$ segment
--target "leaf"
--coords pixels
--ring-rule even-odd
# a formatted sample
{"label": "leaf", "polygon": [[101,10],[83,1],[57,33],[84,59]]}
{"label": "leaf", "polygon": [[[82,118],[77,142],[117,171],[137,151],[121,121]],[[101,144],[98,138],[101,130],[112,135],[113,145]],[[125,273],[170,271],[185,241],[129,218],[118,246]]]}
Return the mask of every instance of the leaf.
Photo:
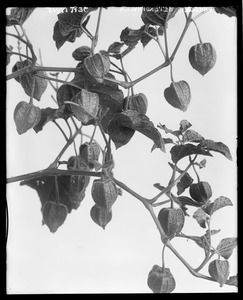
{"label": "leaf", "polygon": [[125,45],[123,44],[125,43],[115,42],[111,44],[108,49],[108,53],[119,54],[121,52],[121,48]]}
{"label": "leaf", "polygon": [[157,127],[165,131],[166,134],[169,133],[177,137],[181,135],[181,131],[179,130],[175,130],[175,131],[170,129],[166,127],[166,125],[159,124]]}
{"label": "leaf", "polygon": [[35,7],[19,7],[11,9],[10,13],[11,14],[6,16],[7,18],[7,26],[18,25],[23,25],[23,24],[28,18],[32,13],[34,11]]}
{"label": "leaf", "polygon": [[193,179],[189,174],[187,171],[185,174],[180,180],[177,184],[177,195],[178,195],[182,194],[185,190],[186,189],[192,184],[193,180]]}
{"label": "leaf", "polygon": [[179,196],[178,198],[177,196],[177,200],[183,205],[186,205],[198,207],[202,206],[202,204],[193,200],[192,198],[185,196]]}
{"label": "leaf", "polygon": [[165,22],[166,20],[168,21],[175,16],[175,15],[179,8],[175,7],[143,7],[143,11],[141,17],[144,23],[147,24],[163,26],[164,27],[165,26]]}
{"label": "leaf", "polygon": [[227,285],[230,285],[238,287],[238,275],[233,275],[235,276],[230,276],[228,280],[226,282]]}
{"label": "leaf", "polygon": [[35,130],[36,133],[44,129],[42,128],[49,122],[60,118],[65,119],[66,119],[71,115],[69,111],[66,108],[66,106],[62,106],[61,108],[56,109],[48,107],[43,109],[41,109],[41,116],[40,120],[36,126],[32,128]]}
{"label": "leaf", "polygon": [[[28,96],[31,96],[33,87],[34,85],[34,91],[33,96],[36,100],[40,101],[40,99],[42,95],[45,91],[47,87],[47,81],[43,78],[38,77],[29,73],[27,73],[22,75],[15,78],[22,86],[25,92]],[[14,72],[20,70],[25,67],[30,66],[31,66],[31,62],[28,60],[23,60],[25,61],[20,61],[15,64],[12,70]],[[41,71],[37,71],[36,74],[39,75],[43,75],[45,74]]]}
{"label": "leaf", "polygon": [[66,41],[71,42],[73,43],[76,39],[76,38],[81,36],[83,32],[83,31],[80,25],[82,24],[82,27],[85,28],[89,20],[89,16],[87,17],[88,14],[92,11],[96,10],[98,8],[96,7],[88,7],[87,10],[84,10],[80,12],[74,12],[72,8],[68,7],[67,7],[65,12],[58,14],[58,20],[55,24],[54,27],[53,40],[55,41],[57,49],[59,50],[63,45]]}
{"label": "leaf", "polygon": [[126,144],[134,134],[134,131],[138,131],[152,140],[153,140],[157,147],[164,151],[165,149],[163,141],[159,131],[155,128],[153,123],[149,119],[146,115],[141,114],[134,110],[128,110],[121,113],[116,114],[114,118],[111,121],[108,127],[108,132],[111,138],[115,144],[117,149],[124,144],[117,141],[115,136],[121,132],[125,132],[128,133],[129,140],[127,140]]}
{"label": "leaf", "polygon": [[237,246],[237,238],[233,238],[235,237],[231,238],[225,238],[221,240],[216,249],[221,256],[226,259],[228,259],[231,255],[233,253],[233,249]]}
{"label": "leaf", "polygon": [[196,210],[193,215],[193,219],[194,217],[198,223],[202,228],[206,228],[206,222],[208,221],[209,217],[209,215],[201,208],[200,208]]}
{"label": "leaf", "polygon": [[7,66],[10,62],[10,58],[12,54],[12,50],[13,48],[10,44],[9,47],[6,45],[6,64]]}
{"label": "leaf", "polygon": [[63,204],[50,201],[47,201],[43,207],[42,208],[43,220],[43,224],[46,224],[52,233],[55,233],[59,227],[63,224],[67,216],[68,212],[67,206]]}
{"label": "leaf", "polygon": [[[57,195],[55,187],[55,177],[53,176],[40,176],[38,177],[33,179],[21,181],[20,184],[21,186],[26,185],[34,189],[37,193],[43,207],[47,201],[57,202]],[[60,203],[64,204],[68,209],[69,214],[74,207],[70,199],[70,187],[71,179],[70,181],[71,176],[67,175],[61,175],[57,177],[59,196]]]}
{"label": "leaf", "polygon": [[14,121],[16,125],[17,131],[20,135],[24,133],[30,129],[36,126],[40,120],[41,116],[41,110],[40,108],[26,102],[22,101],[17,104],[17,105],[14,111]]}
{"label": "leaf", "polygon": [[201,147],[202,147],[207,150],[218,152],[222,154],[227,158],[230,160],[232,160],[232,157],[229,149],[224,143],[220,142],[215,142],[212,140],[207,139],[200,142]]}
{"label": "leaf", "polygon": [[73,51],[72,56],[75,60],[79,61],[83,61],[86,57],[90,55],[91,51],[91,48],[88,46],[83,46],[79,47]]}
{"label": "leaf", "polygon": [[220,196],[220,197],[214,200],[214,202],[210,203],[209,201],[207,204],[204,208],[205,212],[209,215],[211,215],[216,211],[226,206],[233,206],[233,205],[230,199],[226,197],[222,196]]}
{"label": "leaf", "polygon": [[214,7],[214,8],[216,12],[216,13],[223,14],[224,14],[229,17],[235,16],[235,17],[237,16],[237,12],[235,7],[231,6],[226,6],[228,7]]}
{"label": "leaf", "polygon": [[189,84],[186,81],[182,80],[181,81],[175,82],[176,81],[171,82],[170,86],[165,89],[164,92],[164,96],[167,102],[174,107],[179,109],[183,111],[184,112],[186,111],[190,103],[191,99],[191,92]]}
{"label": "leaf", "polygon": [[[151,37],[145,32],[144,32],[141,37],[140,42],[142,43],[143,47],[144,49],[146,45],[151,41],[152,37]],[[150,26],[149,28],[148,26],[147,32],[154,37],[156,37],[156,32],[155,28]]]}
{"label": "leaf", "polygon": [[186,130],[192,126],[192,125],[189,121],[185,120],[181,120],[180,124],[180,128],[179,129],[181,133],[181,134],[186,131]]}
{"label": "leaf", "polygon": [[224,284],[225,284],[229,275],[230,267],[229,262],[226,260],[221,260],[217,259],[215,260],[210,262],[209,266],[208,267],[208,271],[210,275],[215,281],[219,282],[221,288]]}
{"label": "leaf", "polygon": [[143,31],[144,27],[142,26],[141,28],[137,30],[131,29],[128,27],[127,27],[123,30],[122,31],[120,35],[120,40],[126,44],[128,46],[134,46],[138,43],[141,38],[143,34]]}
{"label": "leaf", "polygon": [[185,131],[183,135],[183,141],[186,142],[199,142],[204,140],[204,139],[200,134],[193,130],[189,129]]}
{"label": "leaf", "polygon": [[204,149],[198,145],[197,146],[189,143],[188,144],[182,145],[176,145],[172,147],[170,151],[171,153],[172,161],[175,163],[179,162],[178,161],[186,156],[192,155],[193,154],[209,156],[212,156],[211,153]]}
{"label": "leaf", "polygon": [[[72,106],[70,102],[71,108],[71,109],[76,117],[84,124],[86,124],[91,120],[96,117],[98,112],[99,106],[99,98],[97,94],[95,93],[90,92],[84,89],[83,89],[77,94],[76,94],[72,100],[74,103]],[[74,105],[74,104],[76,104],[78,105]]]}

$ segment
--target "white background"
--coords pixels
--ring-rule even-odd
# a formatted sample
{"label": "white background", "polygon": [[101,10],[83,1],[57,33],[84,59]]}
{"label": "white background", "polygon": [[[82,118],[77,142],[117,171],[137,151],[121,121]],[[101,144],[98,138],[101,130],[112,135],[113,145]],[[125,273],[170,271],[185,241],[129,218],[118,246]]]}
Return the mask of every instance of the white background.
{"label": "white background", "polygon": [[[78,210],[72,212],[56,233],[52,234],[46,226],[42,226],[42,219],[40,202],[35,191],[27,187],[21,187],[18,182],[7,185],[7,193],[9,216],[9,231],[7,247],[7,293],[14,293],[150,293],[147,283],[147,276],[154,264],[161,265],[161,254],[162,246],[158,231],[149,214],[140,202],[124,191],[113,206],[113,218],[104,231],[90,219],[90,209],[94,203],[90,195],[90,185],[87,190],[85,199]],[[236,156],[237,137],[236,116],[236,58],[237,48],[236,31],[236,19],[217,14],[213,12],[209,12],[197,20],[203,42],[211,42],[217,53],[217,62],[213,69],[203,77],[190,66],[188,56],[189,48],[199,42],[195,26],[191,25],[173,62],[173,75],[175,81],[184,80],[190,84],[192,96],[191,103],[186,113],[176,109],[166,102],[163,95],[164,89],[170,85],[170,77],[169,68],[165,68],[134,87],[136,93],[145,93],[149,102],[147,115],[155,125],[161,123],[174,130],[178,129],[180,120],[186,119],[192,124],[192,128],[206,138],[225,143],[231,150],[233,161],[227,160],[223,155],[215,153],[213,158],[207,157],[207,167],[199,171],[201,180],[208,181],[212,187],[213,193],[212,201],[221,195],[230,198],[234,206],[221,209],[213,215],[212,228],[222,231],[213,237],[213,246],[217,246],[222,238],[237,236],[237,189]],[[62,135],[55,125],[50,122],[37,134],[32,130],[18,136],[13,119],[13,111],[19,101],[30,101],[18,82],[12,79],[7,84],[7,177],[23,174],[46,168],[55,158],[65,142]],[[166,154],[157,149],[151,153],[152,141],[137,132],[127,146],[114,150],[115,166],[114,173],[115,177],[143,196],[151,198],[159,192],[152,185],[158,182],[166,186],[171,175],[169,146]],[[47,8],[37,8],[23,26],[37,55],[40,47],[44,66],[75,67],[77,63],[72,57],[72,52],[81,45],[91,45],[85,34],[74,43],[65,43],[58,52],[52,38],[54,25],[57,20],[57,14]],[[127,26],[133,29],[139,29],[143,24],[139,10],[117,8],[103,9],[97,50],[107,50],[110,44],[119,40],[120,33]],[[237,288],[226,285],[222,288],[216,283],[194,278],[176,257],[166,249],[165,254],[166,267],[170,268],[176,280],[176,292],[236,292]],[[163,63],[163,57],[157,44],[152,41],[145,48],[139,43],[134,51],[124,58],[125,68],[133,80]],[[190,241],[178,238],[171,241],[175,247],[193,267],[197,267],[203,259],[203,250]],[[176,17],[170,20],[168,28],[169,51],[172,52],[183,29],[185,18],[183,13],[177,13]],[[199,227],[195,219],[187,217],[183,232],[189,235],[202,235],[206,232]],[[56,107],[50,96],[53,90],[48,87],[40,102],[34,101],[40,107]],[[230,258],[231,276],[237,274],[237,250]],[[94,34],[98,11],[92,13],[88,28]],[[7,36],[7,44],[13,45],[16,52],[16,40]],[[62,158],[66,159],[75,152],[71,146]],[[7,71],[8,75],[18,57],[13,57]],[[187,162],[187,158],[179,163],[179,167],[183,168]],[[13,28],[6,28],[10,32],[16,33]],[[195,209],[188,209],[191,216]],[[208,275],[206,266],[202,272]],[[92,133],[92,128],[87,128],[88,133]],[[191,175],[196,180],[195,174],[191,171]],[[103,143],[98,134],[96,138]],[[61,125],[65,126],[64,122],[58,121]],[[163,137],[171,137],[166,135],[162,132]]]}

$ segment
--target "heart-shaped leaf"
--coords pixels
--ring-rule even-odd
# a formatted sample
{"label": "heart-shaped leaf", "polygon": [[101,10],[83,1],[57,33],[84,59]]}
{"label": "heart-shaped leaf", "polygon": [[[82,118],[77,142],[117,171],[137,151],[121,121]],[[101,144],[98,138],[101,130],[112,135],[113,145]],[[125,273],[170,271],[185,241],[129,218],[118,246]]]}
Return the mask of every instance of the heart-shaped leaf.
{"label": "heart-shaped leaf", "polygon": [[237,238],[233,238],[235,237],[231,238],[225,238],[221,240],[216,249],[217,251],[223,258],[228,259],[231,255],[233,251],[233,250],[237,245]]}
{"label": "heart-shaped leaf", "polygon": [[202,228],[206,228],[206,223],[209,219],[210,218],[208,214],[201,208],[200,208],[196,210],[193,215],[193,219],[194,217],[198,223]]}
{"label": "heart-shaped leaf", "polygon": [[55,233],[59,227],[63,224],[67,216],[68,212],[67,206],[63,204],[50,201],[49,201],[45,203],[45,204],[42,208],[43,219],[43,223],[46,224],[52,233]]}
{"label": "heart-shaped leaf", "polygon": [[123,30],[122,31],[120,35],[120,40],[126,44],[128,46],[134,46],[138,43],[141,38],[143,34],[144,27],[143,25],[140,29],[136,30],[132,29],[128,27],[127,27]]}
{"label": "heart-shaped leaf", "polygon": [[201,147],[202,147],[207,150],[218,152],[220,153],[230,160],[232,160],[232,157],[229,148],[224,143],[220,142],[214,142],[213,140],[205,139],[207,140],[202,140],[200,143]]}
{"label": "heart-shaped leaf", "polygon": [[146,115],[141,114],[134,110],[128,110],[121,113],[116,114],[109,124],[108,128],[108,132],[117,149],[122,146],[129,142],[133,135],[135,131],[138,131],[152,140],[153,140],[157,148],[159,148],[165,152],[164,142],[158,130],[155,128],[153,123],[149,119]]}
{"label": "heart-shaped leaf", "polygon": [[34,127],[38,124],[41,118],[41,110],[40,108],[26,102],[22,101],[17,104],[17,105],[14,112],[14,119],[16,126],[18,134],[22,134]]}
{"label": "heart-shaped leaf", "polygon": [[189,129],[185,131],[183,135],[183,141],[186,142],[195,142],[197,143],[203,141],[204,139],[199,133],[193,130]]}
{"label": "heart-shaped leaf", "polygon": [[190,49],[189,54],[189,60],[192,67],[196,70],[202,75],[204,75],[210,71],[214,66],[216,62],[216,52],[211,43],[200,43],[196,45],[195,45]]}
{"label": "heart-shaped leaf", "polygon": [[159,6],[161,7],[143,7],[143,11],[141,17],[144,23],[147,24],[154,25],[158,25],[163,27],[165,26],[165,22],[173,18],[179,9],[178,7],[163,7]]}
{"label": "heart-shaped leaf", "polygon": [[[47,87],[47,81],[43,78],[38,77],[29,73],[27,73],[22,75],[15,78],[22,86],[25,92],[28,96],[32,96],[33,85],[34,89],[33,96],[36,100],[40,101],[42,95],[45,91]],[[31,65],[31,63],[28,59],[24,61],[20,61],[15,64],[12,70],[14,72],[20,70],[25,67],[27,67]],[[37,71],[37,75],[42,75],[43,77],[44,73],[41,71]]]}
{"label": "heart-shaped leaf", "polygon": [[197,146],[189,143],[188,144],[182,145],[176,145],[172,147],[170,151],[171,153],[171,157],[173,162],[176,163],[181,159],[185,157],[186,156],[194,154],[209,156],[212,156],[211,153],[198,145]]}
{"label": "heart-shaped leaf", "polygon": [[174,107],[179,109],[183,111],[184,112],[186,111],[190,103],[191,97],[190,87],[186,81],[180,81],[178,82],[172,82],[169,87],[164,90],[164,96],[167,102]]}
{"label": "heart-shaped leaf", "polygon": [[[86,10],[78,11],[74,11],[71,7],[67,7],[65,12],[58,14],[58,21],[56,22],[54,26],[53,39],[55,41],[57,49],[60,49],[66,41],[71,42],[73,43],[76,39],[76,38],[81,36],[83,32],[82,28],[85,28],[89,20],[89,18],[88,14],[92,11],[97,10],[97,7],[89,7],[88,6]],[[82,27],[80,26],[82,23]]]}
{"label": "heart-shaped leaf", "polygon": [[207,214],[211,215],[216,211],[226,206],[233,206],[233,205],[230,199],[226,197],[222,196],[220,196],[220,197],[216,199],[212,202],[208,202],[204,209]]}
{"label": "heart-shaped leaf", "polygon": [[83,124],[86,124],[91,120],[96,117],[98,112],[99,106],[99,98],[97,94],[95,93],[90,92],[84,89],[83,89],[78,93],[76,94],[72,100],[73,104],[70,101],[69,103],[74,114]]}
{"label": "heart-shaped leaf", "polygon": [[18,7],[11,9],[10,15],[7,15],[7,26],[16,25],[23,25],[23,24],[28,18],[34,10],[36,8],[34,7]]}

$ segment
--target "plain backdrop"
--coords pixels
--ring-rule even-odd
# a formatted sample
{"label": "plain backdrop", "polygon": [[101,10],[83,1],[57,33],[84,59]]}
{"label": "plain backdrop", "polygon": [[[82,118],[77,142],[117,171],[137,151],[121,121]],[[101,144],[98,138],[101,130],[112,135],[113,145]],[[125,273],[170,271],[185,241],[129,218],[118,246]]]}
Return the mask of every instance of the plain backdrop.
{"label": "plain backdrop", "polygon": [[[161,256],[162,246],[158,230],[149,214],[140,202],[124,191],[113,206],[113,218],[104,231],[90,219],[90,210],[94,203],[90,194],[91,182],[86,193],[86,197],[78,209],[69,214],[64,224],[54,235],[42,223],[41,206],[36,192],[32,189],[20,186],[17,182],[7,185],[7,195],[9,219],[9,228],[7,244],[7,294],[60,293],[152,293],[147,284],[147,276],[154,264],[161,265]],[[236,18],[218,14],[212,11],[196,20],[203,42],[211,42],[217,53],[217,61],[213,69],[203,77],[191,67],[188,58],[189,49],[199,42],[195,26],[191,24],[173,62],[173,76],[175,81],[184,80],[188,82],[191,88],[192,99],[187,111],[183,112],[170,106],[164,98],[164,89],[170,85],[170,75],[169,68],[164,69],[136,85],[134,89],[135,93],[144,93],[148,99],[148,116],[155,125],[161,123],[174,130],[178,129],[181,120],[186,119],[192,124],[191,128],[206,138],[225,143],[230,149],[234,161],[227,159],[219,153],[213,153],[213,157],[206,157],[206,168],[199,170],[200,180],[209,181],[213,191],[212,201],[222,195],[231,199],[233,205],[215,212],[212,222],[212,229],[221,229],[220,233],[213,236],[212,244],[215,248],[223,237],[237,237],[237,167],[236,163],[237,131],[236,111],[237,107],[237,27]],[[7,82],[6,116],[7,134],[7,178],[43,169],[53,161],[66,142],[56,126],[50,122],[37,135],[32,129],[22,135],[18,135],[13,119],[13,113],[18,101],[30,101],[18,82],[13,79]],[[131,141],[125,146],[117,150],[112,146],[115,163],[114,176],[140,194],[151,199],[159,191],[153,187],[154,183],[167,184],[171,174],[169,145],[165,154],[157,149],[151,153],[152,141],[136,132]],[[40,48],[43,66],[75,67],[77,63],[72,57],[72,52],[78,47],[84,45],[90,46],[90,41],[84,34],[73,43],[68,42],[58,51],[52,38],[54,25],[57,20],[57,10],[42,7],[36,9],[25,23],[24,27],[37,55]],[[110,7],[102,12],[97,50],[107,50],[110,44],[120,40],[120,33],[126,27],[138,29],[143,25],[140,9]],[[237,288],[225,285],[222,289],[217,283],[193,277],[171,251],[165,250],[165,265],[170,269],[176,280],[176,293],[201,292],[236,292]],[[124,58],[125,68],[132,79],[137,78],[161,64],[164,59],[157,44],[152,40],[145,48],[139,43],[134,51]],[[181,254],[193,267],[197,267],[203,259],[203,250],[191,241],[176,238],[171,242]],[[173,50],[183,29],[185,22],[185,15],[180,12],[169,23],[168,28],[169,52]],[[183,232],[189,235],[203,235],[205,232],[192,217],[187,217]],[[56,96],[53,89],[48,87],[40,102],[34,101],[40,108],[57,107],[50,95]],[[230,258],[230,275],[237,274],[237,249]],[[91,33],[95,32],[98,10],[92,13],[87,27]],[[19,57],[14,56],[6,70],[8,75]],[[67,159],[74,154],[74,148],[70,146],[62,159]],[[17,52],[16,40],[7,35],[7,44],[12,45]],[[178,164],[181,168],[185,167],[188,160],[184,159]],[[64,122],[60,119],[59,123],[68,132]],[[98,131],[96,138],[103,144]],[[9,27],[8,32],[16,33],[14,29]],[[61,74],[60,78],[65,79],[68,74]],[[92,133],[92,128],[87,128],[87,134]],[[195,174],[191,169],[190,174],[196,180]],[[208,274],[206,266],[201,273]],[[191,216],[195,209],[188,210]],[[163,137],[171,137],[162,132]],[[75,142],[79,146],[80,138]],[[162,46],[165,41],[161,38]],[[123,90],[125,96],[127,91]]]}

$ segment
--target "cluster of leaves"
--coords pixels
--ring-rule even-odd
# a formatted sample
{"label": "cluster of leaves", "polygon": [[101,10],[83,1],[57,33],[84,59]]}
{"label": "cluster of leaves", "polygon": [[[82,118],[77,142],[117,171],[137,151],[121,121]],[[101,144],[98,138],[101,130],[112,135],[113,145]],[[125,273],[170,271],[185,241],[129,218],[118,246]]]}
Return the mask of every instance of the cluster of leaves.
{"label": "cluster of leaves", "polygon": [[[226,283],[237,286],[237,276],[233,276],[229,277],[230,271],[230,266],[228,260],[237,244],[237,238],[231,237],[222,239],[216,248],[212,247],[211,236],[221,231],[219,230],[211,229],[210,222],[214,213],[224,207],[233,205],[229,198],[221,196],[212,201],[212,190],[209,182],[201,181],[195,167],[204,168],[206,165],[206,158],[199,162],[192,160],[191,155],[195,155],[212,156],[211,152],[217,152],[223,155],[230,160],[232,159],[229,149],[225,144],[206,139],[197,132],[191,129],[191,124],[186,120],[182,120],[178,130],[172,130],[161,124],[157,125],[160,129],[177,138],[176,142],[172,138],[164,139],[166,144],[176,144],[170,149],[172,163],[169,163],[173,170],[173,179],[176,173],[183,175],[177,181],[177,196],[173,195],[170,190],[167,194],[169,197],[170,207],[163,207],[158,214],[158,220],[166,236],[170,240],[176,237],[184,237],[193,241],[204,250],[205,256],[204,260],[198,270],[208,263],[208,271],[210,276],[222,286]],[[155,265],[151,270],[148,276],[148,285],[154,293],[167,293],[175,290],[176,282],[169,268],[165,268],[165,264],[161,266]],[[185,221],[185,216],[189,216],[187,212],[187,206],[192,206],[197,208],[193,215],[193,217],[201,227],[206,229],[205,235],[200,236],[192,236],[182,233]],[[176,164],[185,157],[189,157],[189,159],[197,176],[198,182],[194,184],[194,180],[188,172],[180,169]],[[165,188],[158,183],[153,185],[163,192]],[[209,262],[213,255],[218,255],[218,259]],[[190,197],[182,195],[186,190],[189,190]],[[162,205],[169,201],[163,201],[153,206]],[[163,257],[163,264],[165,262]]]}
{"label": "cluster of leaves", "polygon": [[[41,209],[44,224],[54,233],[65,221],[68,213],[78,208],[85,197],[86,189],[90,182],[91,170],[95,169],[100,179],[93,180],[91,194],[95,204],[91,207],[90,215],[93,221],[104,229],[112,218],[112,207],[121,191],[115,183],[112,172],[114,165],[110,145],[110,139],[117,149],[127,144],[131,139],[137,130],[153,142],[152,151],[157,148],[165,152],[165,148],[170,144],[172,178],[166,189],[158,183],[153,185],[168,196],[172,207],[162,207],[157,218],[166,237],[165,242],[177,237],[185,237],[194,241],[205,253],[205,258],[200,269],[208,262],[215,253],[219,258],[211,262],[208,267],[209,275],[222,286],[226,284],[237,285],[236,275],[229,278],[229,259],[237,242],[236,238],[224,238],[215,249],[211,245],[211,236],[220,231],[211,229],[210,221],[214,212],[226,206],[233,205],[229,198],[221,196],[213,201],[210,183],[200,180],[195,167],[202,168],[206,166],[206,158],[199,162],[195,160],[198,155],[213,156],[212,152],[220,153],[228,159],[232,159],[229,148],[223,143],[207,139],[190,128],[191,124],[186,120],[182,120],[178,130],[172,130],[161,124],[156,127],[146,114],[149,100],[142,93],[129,95],[125,97],[119,86],[121,82],[112,74],[111,65],[117,67],[114,61],[120,59],[134,49],[139,42],[145,47],[152,39],[158,42],[159,36],[165,35],[169,20],[175,17],[180,8],[157,7],[144,8],[140,18],[145,24],[138,29],[126,28],[122,30],[119,42],[114,42],[105,50],[94,53],[96,41],[87,28],[91,13],[98,7],[89,7],[85,10],[74,11],[70,8],[59,14],[54,27],[53,39],[58,50],[67,42],[73,42],[84,33],[92,39],[92,46],[81,46],[73,51],[72,56],[77,62],[73,79],[61,85],[56,92],[57,108],[48,108],[41,109],[33,104],[33,99],[40,101],[50,79],[41,69],[35,71],[36,61],[32,46],[29,42],[25,42],[33,56],[17,62],[11,70],[19,75],[14,77],[30,98],[29,102],[22,101],[17,104],[13,115],[18,134],[22,134],[33,128],[36,133],[42,130],[48,122],[61,118],[66,120],[75,118],[83,126],[90,126],[99,127],[106,143],[103,151],[91,136],[90,141],[80,145],[79,151],[66,162],[66,170],[73,171],[73,175],[59,175],[51,176],[45,175],[21,181],[20,185],[26,185],[36,190],[41,202]],[[189,52],[189,61],[192,67],[203,76],[214,67],[216,60],[216,51],[210,43],[203,43],[199,35],[200,43],[192,46]],[[164,90],[164,99],[174,107],[186,112],[191,100],[190,85],[185,80],[174,81],[171,67],[171,85]],[[169,268],[154,265],[148,276],[148,285],[154,293],[172,292],[175,287],[175,280]],[[197,208],[193,216],[199,225],[207,230],[203,236],[189,236],[182,233],[188,206],[193,206]],[[22,25],[34,10],[34,8],[15,8],[7,18],[7,26]],[[187,170],[182,170],[177,166],[180,160],[189,157],[189,167],[193,167],[198,179],[197,184]],[[235,9],[231,7],[213,8],[216,12],[230,17],[236,15]],[[10,44],[7,48],[7,64],[13,52],[13,48]],[[127,83],[128,77],[123,67],[118,69]],[[162,138],[161,130],[166,134],[171,134],[173,138]],[[171,190],[176,184],[177,196],[173,195]],[[165,60],[172,64],[166,49]],[[103,156],[102,163],[98,162],[101,150]],[[189,189],[190,197],[181,195]],[[189,16],[185,14],[187,21],[191,21]],[[156,206],[164,203],[151,203]],[[175,179],[177,172],[179,177]],[[126,49],[122,52],[124,45]]]}

